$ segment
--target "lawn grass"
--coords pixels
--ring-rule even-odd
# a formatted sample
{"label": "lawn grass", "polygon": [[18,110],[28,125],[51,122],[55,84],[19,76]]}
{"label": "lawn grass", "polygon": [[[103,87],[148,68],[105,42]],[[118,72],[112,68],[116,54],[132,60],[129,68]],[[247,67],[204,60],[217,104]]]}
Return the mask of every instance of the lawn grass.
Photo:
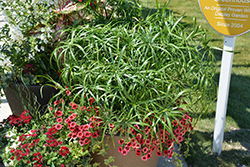
{"label": "lawn grass", "polygon": [[[213,167],[250,167],[250,49],[249,45],[250,33],[246,33],[246,34],[236,37],[235,51],[238,51],[234,56],[229,95],[224,138],[222,152],[220,156],[212,153],[213,138],[214,124],[215,120],[216,102],[214,102],[211,106],[208,117],[201,119],[196,126],[193,134],[190,135],[191,140],[189,143],[189,155],[186,159],[189,166],[206,167],[210,166]],[[216,47],[223,48],[224,36],[217,33],[209,26],[203,17],[197,0],[172,0],[166,9],[173,10],[177,17],[185,14],[185,18],[182,20],[188,23],[193,23],[193,17],[196,17],[197,23],[201,25],[205,30],[206,28],[208,38],[211,39],[209,45]],[[217,71],[215,79],[219,85],[219,77],[221,64],[222,52],[218,51],[215,54],[217,61]],[[156,8],[155,0],[139,0],[144,7],[151,8]],[[158,0],[159,4],[162,5],[169,0]]]}

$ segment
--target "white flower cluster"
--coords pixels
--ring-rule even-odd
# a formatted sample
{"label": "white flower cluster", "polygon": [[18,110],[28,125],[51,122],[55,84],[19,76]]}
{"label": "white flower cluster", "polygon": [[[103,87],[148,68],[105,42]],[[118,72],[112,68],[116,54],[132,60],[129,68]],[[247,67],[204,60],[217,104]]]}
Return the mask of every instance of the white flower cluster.
{"label": "white flower cluster", "polygon": [[23,35],[21,30],[19,26],[11,25],[9,25],[11,38],[13,41],[18,41],[20,44],[23,39]]}
{"label": "white flower cluster", "polygon": [[[46,50],[42,44],[48,44],[49,40],[53,39],[53,32],[51,29],[52,25],[46,24],[50,16],[52,11],[54,11],[60,0],[31,0],[33,1],[27,0],[10,0],[4,1],[0,0],[1,8],[5,19],[8,24],[9,30],[10,40],[6,41],[11,47],[15,41],[20,44],[29,38],[25,38],[25,34],[29,33],[33,36],[40,41],[30,50],[33,52],[40,52]],[[46,27],[40,29],[39,24],[45,25]]]}
{"label": "white flower cluster", "polygon": [[[15,149],[22,143],[20,142],[19,141],[19,137],[17,137],[15,133],[12,131],[8,131],[5,136],[10,139],[10,142],[12,142],[12,145],[8,147],[5,147],[5,152],[6,154],[10,152],[10,150],[14,148]],[[11,159],[7,159],[9,160],[5,161],[4,165],[7,166],[13,166],[13,161]]]}

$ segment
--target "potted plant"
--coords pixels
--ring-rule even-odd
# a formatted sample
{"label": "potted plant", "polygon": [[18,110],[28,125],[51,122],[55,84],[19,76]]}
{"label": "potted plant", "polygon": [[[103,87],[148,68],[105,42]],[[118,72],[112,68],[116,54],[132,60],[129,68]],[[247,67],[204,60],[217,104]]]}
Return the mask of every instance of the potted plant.
{"label": "potted plant", "polygon": [[[96,157],[91,163],[93,153],[97,153],[101,155],[105,156],[107,148],[112,148],[115,144],[117,153],[123,156],[130,154],[132,155],[131,163],[148,161],[142,165],[157,166],[158,160],[149,163],[152,157],[163,156],[171,158],[173,154],[173,144],[175,140],[171,136],[170,131],[161,127],[159,129],[159,138],[154,138],[150,128],[153,122],[149,122],[154,116],[145,117],[147,118],[139,124],[136,122],[125,128],[114,120],[111,122],[105,122],[102,115],[99,110],[94,98],[90,98],[89,103],[85,106],[81,106],[73,102],[68,102],[63,99],[56,100],[50,107],[50,112],[42,116],[42,120],[40,119],[32,118],[28,111],[24,111],[20,116],[11,115],[7,120],[1,138],[9,141],[8,145],[2,150],[2,156],[5,166],[11,165],[18,166],[26,165],[31,166],[67,166],[82,165],[84,166],[97,165]],[[178,135],[183,135],[188,131],[192,129],[192,118],[188,115],[184,113],[182,121],[184,128],[178,129],[183,125],[178,125],[179,121],[173,121],[173,126],[174,134],[178,134],[176,141],[181,142],[183,138]],[[116,156],[116,154],[112,153],[101,163],[106,164],[113,163],[114,157],[109,156]],[[113,141],[111,137],[108,138],[110,145],[101,141],[108,141],[105,136],[114,134],[112,133],[121,135]],[[165,142],[167,147],[163,147]],[[119,159],[115,159],[115,162],[119,161]],[[128,136],[124,135],[126,132]]]}
{"label": "potted plant", "polygon": [[[129,22],[111,21],[107,24],[94,24],[70,27],[61,31],[60,37],[65,37],[54,50],[51,61],[55,61],[60,74],[60,83],[47,75],[47,79],[60,91],[55,97],[53,103],[49,103],[47,113],[38,118],[30,118],[29,112],[25,111],[21,118],[13,116],[9,118],[10,128],[6,128],[7,138],[9,142],[2,156],[6,164],[11,163],[19,167],[25,164],[32,166],[96,166],[100,164],[121,166],[117,162],[116,154],[126,157],[130,154],[137,160],[144,162],[144,166],[151,160],[153,155],[171,158],[176,155],[173,151],[174,143],[181,144],[186,134],[193,129],[193,115],[195,116],[194,106],[200,102],[207,107],[215,89],[213,78],[215,72],[214,67],[214,59],[207,44],[204,32],[199,26],[183,24],[180,19],[176,19],[172,12],[162,9],[147,17],[133,20]],[[104,157],[99,163],[95,155],[100,155]],[[112,148],[116,153],[107,154]]]}
{"label": "potted plant", "polygon": [[[35,97],[42,108],[48,102],[51,97],[51,90],[55,95],[56,91],[47,86],[40,87],[49,82],[42,76],[48,75],[59,82],[59,70],[55,64],[55,61],[50,61],[51,55],[59,41],[64,41],[64,36],[60,36],[60,30],[69,26],[85,25],[92,24],[99,24],[108,22],[111,20],[123,21],[123,15],[125,15],[126,11],[133,9],[133,5],[127,1],[123,0],[118,1],[104,0],[101,1],[83,0],[52,0],[34,1],[26,0],[24,1],[14,0],[8,1],[0,1],[1,5],[1,10],[5,16],[5,19],[9,22],[1,29],[0,38],[3,43],[1,50],[1,54],[3,54],[6,61],[3,64],[1,74],[0,88],[6,92],[7,100],[11,103],[11,98],[14,98],[15,103],[18,99],[22,99],[24,101],[19,101],[19,105],[11,106],[14,111],[16,111],[20,108],[18,115],[20,115],[23,109],[22,105],[26,103],[34,103]],[[131,19],[136,13],[131,12]],[[15,95],[19,93],[19,97]]]}

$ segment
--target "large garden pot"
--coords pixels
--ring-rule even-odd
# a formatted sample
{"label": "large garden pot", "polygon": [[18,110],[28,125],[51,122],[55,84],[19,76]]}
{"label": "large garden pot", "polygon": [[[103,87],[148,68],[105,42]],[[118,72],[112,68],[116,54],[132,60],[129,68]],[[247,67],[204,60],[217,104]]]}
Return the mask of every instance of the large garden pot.
{"label": "large garden pot", "polygon": [[[159,160],[159,156],[156,155],[156,148],[155,150],[152,154],[152,157],[146,161],[142,161],[140,157],[136,155],[134,150],[131,148],[132,150],[129,151],[127,155],[123,155],[119,152],[118,151],[118,147],[120,147],[120,144],[118,144],[119,137],[118,136],[114,136],[115,148],[111,139],[110,137],[108,141],[109,147],[109,148],[107,151],[107,155],[104,156],[95,154],[94,153],[92,162],[94,163],[95,162],[100,163],[100,167],[108,167],[108,166],[104,164],[104,159],[108,159],[111,156],[115,157],[115,162],[111,162],[110,165],[112,166],[114,165],[118,167],[157,167],[157,165]],[[104,140],[105,144],[107,140],[107,136]]]}
{"label": "large garden pot", "polygon": [[40,112],[43,112],[48,103],[52,97],[54,95],[59,92],[55,88],[50,86],[32,85],[13,84],[9,84],[6,91],[5,90],[5,95],[13,114],[20,115],[25,110],[23,109],[27,109],[31,112],[36,110]]}

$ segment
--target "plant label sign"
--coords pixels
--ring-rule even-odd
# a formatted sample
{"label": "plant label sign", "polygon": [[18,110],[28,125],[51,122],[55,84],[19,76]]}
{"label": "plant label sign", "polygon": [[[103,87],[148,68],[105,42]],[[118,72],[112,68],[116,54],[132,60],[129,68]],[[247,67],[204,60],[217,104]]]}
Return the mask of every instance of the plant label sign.
{"label": "plant label sign", "polygon": [[250,0],[198,0],[199,2],[200,8],[205,18],[208,23],[214,30],[223,35],[230,36],[236,36],[241,35],[249,31],[250,29]]}
{"label": "plant label sign", "polygon": [[221,153],[224,135],[224,128],[225,124],[227,107],[229,91],[231,75],[231,72],[233,60],[235,41],[236,36],[244,34],[250,30],[250,0],[198,0],[203,15],[210,26],[216,31],[221,34],[225,36],[221,66],[217,103],[215,121],[215,125],[213,139],[213,152],[217,152],[220,156]]}

